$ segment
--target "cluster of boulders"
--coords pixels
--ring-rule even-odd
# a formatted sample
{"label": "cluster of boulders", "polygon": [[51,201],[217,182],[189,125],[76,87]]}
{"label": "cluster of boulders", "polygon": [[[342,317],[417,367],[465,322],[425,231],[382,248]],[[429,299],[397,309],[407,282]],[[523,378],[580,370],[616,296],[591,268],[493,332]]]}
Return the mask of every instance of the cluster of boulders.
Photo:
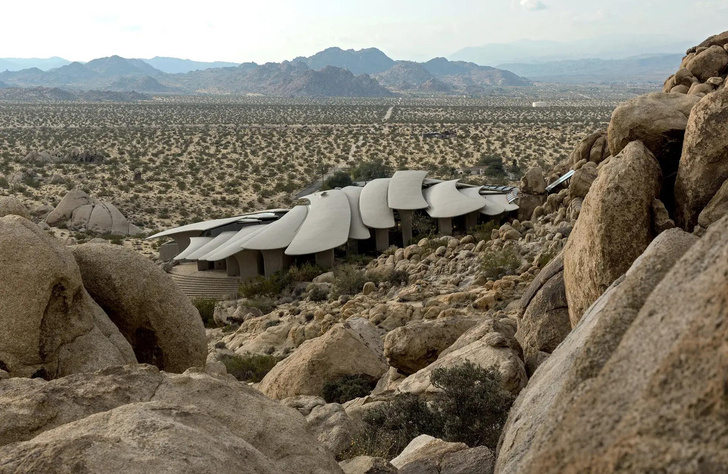
{"label": "cluster of boulders", "polygon": [[100,201],[87,195],[84,191],[76,189],[66,194],[56,207],[45,216],[44,220],[49,226],[54,227],[64,226],[70,230],[81,232],[90,232],[100,234],[110,234],[122,236],[136,236],[142,233],[141,229],[128,221],[124,216],[113,204]]}
{"label": "cluster of boulders", "polygon": [[151,261],[118,245],[88,244],[68,248],[23,216],[28,213],[15,198],[0,198],[0,259],[11,278],[3,279],[0,288],[0,462],[2,472],[65,472],[69,469],[86,472],[162,472],[331,473],[342,472],[330,452],[312,436],[303,417],[292,409],[286,408],[228,375],[222,364],[206,364],[206,336],[199,313],[169,277]]}
{"label": "cluster of boulders", "polygon": [[728,74],[728,39],[728,31],[724,33],[710,37],[699,45],[689,49],[680,66],[679,70],[665,81],[662,92],[669,92],[700,96],[708,94],[720,88],[725,88],[725,81]]}

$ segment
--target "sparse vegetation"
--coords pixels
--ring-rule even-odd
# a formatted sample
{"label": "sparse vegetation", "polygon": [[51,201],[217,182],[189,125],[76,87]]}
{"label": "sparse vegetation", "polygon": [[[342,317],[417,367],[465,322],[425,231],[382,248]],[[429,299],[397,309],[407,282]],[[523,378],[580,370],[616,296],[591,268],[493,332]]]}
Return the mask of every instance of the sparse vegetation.
{"label": "sparse vegetation", "polygon": [[353,399],[363,397],[370,394],[373,389],[376,385],[377,380],[364,374],[358,375],[346,375],[325,383],[323,390],[323,397],[327,403],[338,403],[342,404]]}
{"label": "sparse vegetation", "polygon": [[502,278],[503,276],[515,274],[521,264],[521,258],[513,247],[509,247],[501,250],[497,250],[489,249],[484,252],[481,257],[481,267],[484,274],[488,279],[496,280]]}
{"label": "sparse vegetation", "polygon": [[213,299],[203,298],[196,298],[192,300],[193,305],[197,308],[205,327],[210,328],[215,327],[214,316],[214,312],[217,301]]}
{"label": "sparse vegetation", "polygon": [[221,356],[221,362],[226,366],[227,372],[240,381],[257,383],[261,381],[265,376],[276,364],[279,360],[275,357],[268,355],[255,354],[237,355],[225,354]]}
{"label": "sparse vegetation", "polygon": [[489,368],[483,368],[468,361],[457,367],[434,369],[431,378],[432,383],[441,390],[429,404],[424,398],[413,394],[400,394],[391,401],[370,410],[364,416],[365,428],[353,441],[351,446],[341,457],[348,458],[360,455],[376,456],[391,459],[402,451],[411,440],[423,433],[449,441],[465,443],[472,447],[482,445],[494,450],[515,397],[501,386],[499,371]]}
{"label": "sparse vegetation", "polygon": [[343,295],[355,295],[360,292],[367,281],[367,279],[363,271],[354,265],[345,264],[339,266],[334,269],[334,273],[335,281],[332,287],[331,297],[336,298]]}

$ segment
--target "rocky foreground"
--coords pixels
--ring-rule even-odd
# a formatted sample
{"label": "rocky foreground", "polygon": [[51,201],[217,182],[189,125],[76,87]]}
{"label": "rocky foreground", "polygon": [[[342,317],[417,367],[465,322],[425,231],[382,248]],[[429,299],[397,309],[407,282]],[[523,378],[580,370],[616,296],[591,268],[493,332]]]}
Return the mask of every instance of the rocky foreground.
{"label": "rocky foreground", "polygon": [[[568,187],[546,196],[544,173],[536,168],[525,175],[520,219],[459,237],[431,237],[402,249],[391,249],[361,269],[337,270],[291,286],[264,305],[252,297],[218,303],[213,313],[218,328],[205,330],[200,315],[159,266],[121,246],[92,243],[66,247],[28,219],[28,213],[15,198],[0,199],[0,260],[6,269],[0,293],[0,472],[88,472],[411,473],[728,472],[728,400],[727,394],[728,352],[728,132],[728,31],[690,50],[677,73],[666,81],[665,90],[632,99],[615,110],[608,130],[597,132],[578,143],[568,162],[547,174],[576,170]],[[482,426],[489,436],[451,429],[465,408],[448,412],[443,398],[451,387],[442,382],[443,374],[479,374],[482,368],[495,374],[458,387],[463,394],[487,385],[485,411],[468,419],[465,428],[483,423],[499,402],[503,418]],[[381,449],[382,428],[407,411],[420,411],[419,426]],[[254,384],[232,376],[230,361],[248,357],[274,361]],[[363,395],[330,397],[331,383],[350,377],[372,384]],[[355,291],[342,291],[343,280],[362,278]],[[479,408],[474,397],[464,397],[468,410]],[[365,438],[377,427],[380,439]],[[402,412],[381,411],[402,406]]]}

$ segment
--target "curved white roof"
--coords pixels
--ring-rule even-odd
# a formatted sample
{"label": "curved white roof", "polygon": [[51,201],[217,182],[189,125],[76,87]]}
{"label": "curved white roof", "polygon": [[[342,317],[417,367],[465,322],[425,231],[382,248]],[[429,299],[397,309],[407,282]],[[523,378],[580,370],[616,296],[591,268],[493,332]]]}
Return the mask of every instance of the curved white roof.
{"label": "curved white roof", "polygon": [[302,198],[309,200],[310,206],[306,218],[285,252],[288,255],[302,255],[311,254],[335,248],[346,243],[348,239],[351,217],[351,212],[348,198],[344,192],[339,190],[330,190],[309,195]]}
{"label": "curved white roof", "polygon": [[393,228],[395,223],[392,209],[388,206],[388,191],[390,178],[379,178],[367,183],[362,190],[359,201],[360,211],[363,223],[368,227],[378,229]]}
{"label": "curved white roof", "polygon": [[231,238],[223,245],[198,258],[198,260],[215,261],[222,260],[242,250],[241,245],[244,242],[252,235],[263,230],[266,227],[263,225],[251,225],[242,228]]}
{"label": "curved white roof", "polygon": [[422,189],[423,184],[427,171],[405,170],[395,172],[390,181],[388,188],[388,207],[392,209],[409,210],[425,209],[429,206],[423,196]]}
{"label": "curved white roof", "polygon": [[217,236],[213,238],[206,244],[194,251],[188,254],[186,258],[189,260],[196,260],[200,257],[211,252],[216,249],[219,248],[232,238],[233,236],[237,234],[237,231],[226,231],[221,233]]}
{"label": "curved white roof", "polygon": [[190,237],[190,243],[184,250],[174,257],[174,260],[182,260],[187,259],[188,256],[214,239],[211,237]]}
{"label": "curved white roof", "polygon": [[483,208],[479,209],[482,214],[490,216],[494,216],[499,215],[506,211],[494,201],[488,201],[487,197],[481,195],[480,192],[483,187],[469,187],[467,188],[459,189],[459,191],[466,196],[471,197],[482,197],[486,200],[486,204]]}
{"label": "curved white roof", "polygon": [[519,209],[518,205],[513,203],[509,203],[505,194],[487,194],[484,196],[487,202],[496,204],[502,207],[507,212],[513,211]]}
{"label": "curved white roof", "polygon": [[361,216],[359,207],[360,197],[363,188],[356,186],[347,186],[342,189],[349,201],[351,212],[351,220],[349,232],[349,238],[353,239],[362,240],[370,238],[370,231],[364,224]]}
{"label": "curved white roof", "polygon": [[481,196],[467,196],[458,190],[457,185],[458,180],[452,180],[436,184],[424,190],[424,195],[429,207],[425,210],[432,218],[449,218],[464,215],[479,210],[487,205],[485,199]]}
{"label": "curved white roof", "polygon": [[146,240],[192,231],[198,231],[202,232],[236,222],[255,222],[255,220],[239,216],[230,218],[216,219],[207,221],[203,221],[174,228],[153,235],[147,238]]}
{"label": "curved white roof", "polygon": [[305,219],[308,213],[308,206],[303,205],[295,207],[278,220],[266,225],[262,231],[246,240],[244,248],[254,250],[263,250],[282,249],[287,247],[292,241]]}

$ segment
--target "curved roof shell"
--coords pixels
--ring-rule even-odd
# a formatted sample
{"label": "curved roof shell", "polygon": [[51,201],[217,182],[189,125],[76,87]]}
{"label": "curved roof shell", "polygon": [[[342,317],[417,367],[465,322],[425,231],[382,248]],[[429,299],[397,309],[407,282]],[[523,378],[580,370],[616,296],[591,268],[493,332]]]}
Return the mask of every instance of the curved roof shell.
{"label": "curved roof shell", "polygon": [[215,261],[222,260],[233,255],[243,249],[241,245],[253,235],[263,230],[266,227],[262,225],[251,225],[242,228],[231,238],[224,244],[208,253],[198,258],[198,260]]}
{"label": "curved roof shell", "polygon": [[371,181],[364,186],[361,193],[359,201],[359,205],[362,221],[368,227],[378,229],[382,229],[391,228],[395,226],[393,211],[388,204],[388,193],[390,178],[380,178]]}
{"label": "curved roof shell", "polygon": [[278,220],[266,225],[264,229],[249,238],[245,243],[244,248],[254,250],[269,250],[286,248],[292,241],[305,219],[308,213],[308,206],[303,205],[295,207]]}
{"label": "curved roof shell", "polygon": [[485,194],[484,197],[488,203],[492,203],[501,207],[506,211],[504,212],[509,212],[520,209],[518,205],[513,203],[509,203],[506,194]]}
{"label": "curved roof shell", "polygon": [[220,247],[230,240],[233,236],[237,234],[237,231],[224,231],[215,237],[206,244],[194,251],[188,254],[186,258],[189,260],[196,260],[200,257],[205,255]]}
{"label": "curved roof shell", "polygon": [[370,238],[371,234],[369,230],[365,225],[361,217],[360,208],[360,198],[363,188],[356,186],[347,186],[342,189],[349,201],[351,212],[351,220],[349,232],[349,238],[353,239],[362,240]]}
{"label": "curved roof shell", "polygon": [[310,204],[307,216],[291,243],[285,251],[286,255],[301,255],[312,254],[335,248],[346,243],[348,239],[351,217],[349,201],[346,194],[340,190],[330,190],[309,195],[302,198],[308,200]]}
{"label": "curved roof shell", "polygon": [[207,221],[203,221],[174,228],[153,235],[147,238],[147,240],[166,236],[170,236],[175,234],[193,231],[198,231],[202,232],[236,222],[255,222],[255,220],[239,216],[230,218],[216,219]]}
{"label": "curved roof shell", "polygon": [[426,211],[432,218],[449,218],[464,215],[482,209],[487,204],[484,198],[480,195],[474,196],[469,196],[461,192],[457,187],[458,180],[452,180],[436,184],[424,190],[425,198],[429,206]]}
{"label": "curved roof shell", "polygon": [[388,188],[388,207],[392,209],[405,210],[414,210],[427,208],[428,204],[423,195],[422,188],[427,171],[406,170],[395,172],[390,181]]}
{"label": "curved roof shell", "polygon": [[213,240],[213,237],[190,237],[190,244],[181,252],[173,259],[175,260],[183,260],[187,259],[189,255]]}

